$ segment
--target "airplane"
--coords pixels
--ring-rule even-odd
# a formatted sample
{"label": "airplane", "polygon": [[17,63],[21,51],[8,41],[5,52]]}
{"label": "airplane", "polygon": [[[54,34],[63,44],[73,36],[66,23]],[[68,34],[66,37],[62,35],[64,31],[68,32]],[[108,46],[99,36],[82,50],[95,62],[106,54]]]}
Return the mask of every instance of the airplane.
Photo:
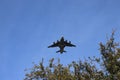
{"label": "airplane", "polygon": [[59,47],[61,49],[55,52],[58,53],[59,51],[62,55],[63,52],[67,52],[63,49],[67,46],[68,47],[75,47],[77,46],[73,44],[72,45],[70,40],[69,42],[66,40],[64,40],[64,37],[61,37],[60,42],[58,39],[57,42],[53,42],[53,44],[49,46],[48,47],[48,48]]}

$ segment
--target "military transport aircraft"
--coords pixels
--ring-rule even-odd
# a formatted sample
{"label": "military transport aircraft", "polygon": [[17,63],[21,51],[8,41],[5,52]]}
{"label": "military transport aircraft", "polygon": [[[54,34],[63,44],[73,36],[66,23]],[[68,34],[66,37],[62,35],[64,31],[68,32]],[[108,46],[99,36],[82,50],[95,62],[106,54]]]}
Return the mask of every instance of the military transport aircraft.
{"label": "military transport aircraft", "polygon": [[64,37],[61,37],[60,42],[58,39],[57,42],[53,42],[53,44],[47,47],[50,48],[55,47],[59,47],[61,49],[57,51],[56,52],[56,53],[60,52],[62,55],[63,52],[67,52],[63,49],[67,46],[68,47],[76,47],[76,45],[71,44],[71,41],[68,42],[66,39],[64,42]]}

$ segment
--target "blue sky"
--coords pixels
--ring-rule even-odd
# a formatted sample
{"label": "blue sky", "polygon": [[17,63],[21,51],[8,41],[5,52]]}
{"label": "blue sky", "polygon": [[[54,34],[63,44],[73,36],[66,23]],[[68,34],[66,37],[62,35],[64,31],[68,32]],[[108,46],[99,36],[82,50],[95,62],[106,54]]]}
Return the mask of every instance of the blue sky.
{"label": "blue sky", "polygon": [[[105,42],[106,40],[106,36],[110,36],[112,29],[116,29],[116,33],[115,37],[119,42],[120,40],[120,1],[118,0],[0,0],[0,65],[1,63],[0,68],[1,69],[0,74],[0,79],[3,80],[22,80],[25,76],[24,77],[25,73],[23,69],[30,68],[33,66],[32,62],[39,63],[43,57],[45,59],[44,61],[46,65],[48,61],[48,60],[54,57],[55,59],[59,58],[61,59],[61,63],[66,64],[67,64],[74,60],[78,61],[80,59],[86,58],[89,56],[100,56],[99,51],[99,42]],[[76,44],[77,48],[66,48],[64,49],[68,52],[63,54],[59,54],[55,53],[58,49],[59,48],[48,49],[47,46],[51,44],[54,41],[61,38],[61,36],[65,36],[65,39],[69,40],[74,44]]]}

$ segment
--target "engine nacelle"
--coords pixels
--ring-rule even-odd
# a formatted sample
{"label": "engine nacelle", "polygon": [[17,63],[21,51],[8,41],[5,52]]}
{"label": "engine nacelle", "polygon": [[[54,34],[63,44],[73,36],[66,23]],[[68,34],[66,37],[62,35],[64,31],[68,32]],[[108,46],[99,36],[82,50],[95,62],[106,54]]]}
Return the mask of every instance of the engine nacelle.
{"label": "engine nacelle", "polygon": [[55,42],[52,43],[55,44]]}
{"label": "engine nacelle", "polygon": [[71,41],[68,42],[71,44]]}

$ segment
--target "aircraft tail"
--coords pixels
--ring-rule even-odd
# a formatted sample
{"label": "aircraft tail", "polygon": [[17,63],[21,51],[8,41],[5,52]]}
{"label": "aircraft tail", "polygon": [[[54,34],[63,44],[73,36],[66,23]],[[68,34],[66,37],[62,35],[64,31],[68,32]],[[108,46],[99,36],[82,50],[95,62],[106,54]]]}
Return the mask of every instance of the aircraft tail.
{"label": "aircraft tail", "polygon": [[57,52],[56,50],[56,53],[61,52],[59,53],[68,52],[66,51],[62,51],[58,50]]}

